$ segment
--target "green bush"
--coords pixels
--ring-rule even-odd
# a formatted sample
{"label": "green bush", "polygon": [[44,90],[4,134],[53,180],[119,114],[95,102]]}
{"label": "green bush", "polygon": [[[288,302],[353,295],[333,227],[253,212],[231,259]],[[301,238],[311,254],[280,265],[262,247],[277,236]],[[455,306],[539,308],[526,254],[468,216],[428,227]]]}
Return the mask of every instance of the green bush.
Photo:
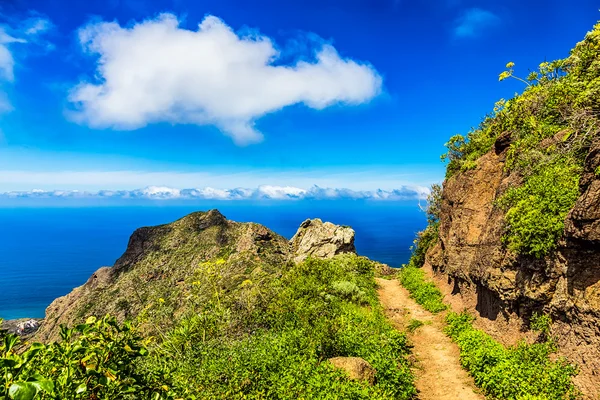
{"label": "green bush", "polygon": [[164,399],[173,399],[173,394],[162,378],[156,374],[142,375],[136,371],[136,362],[148,354],[140,338],[130,324],[119,325],[113,318],[106,317],[97,321],[92,316],[87,322],[72,329],[61,326],[61,341],[47,345],[36,343],[23,347],[18,337],[11,334],[4,335],[0,349],[0,399],[30,400],[35,399],[135,399],[141,398]]}
{"label": "green bush", "polygon": [[499,199],[499,204],[508,210],[505,217],[507,225],[507,232],[503,239],[510,249],[520,254],[526,254],[541,258],[556,247],[556,243],[563,233],[565,218],[579,195],[578,187],[580,168],[569,161],[557,162],[550,165],[543,165],[535,170],[533,174],[527,178],[522,186],[509,189],[504,196]]}
{"label": "green bush", "polygon": [[365,292],[361,290],[355,283],[346,281],[332,282],[332,290],[333,294],[338,296],[346,300],[361,304],[365,302]]}
{"label": "green bush", "polygon": [[513,400],[537,399],[541,400],[572,399],[578,398],[578,393],[570,380],[578,373],[576,367],[570,364],[563,358],[551,356],[556,350],[556,346],[551,340],[542,343],[528,344],[522,342],[515,346],[506,348],[494,340],[488,335],[472,326],[473,317],[465,312],[461,313],[449,313],[446,318],[447,325],[445,332],[459,345],[461,363],[470,373],[473,377],[476,385],[493,398]]}
{"label": "green bush", "polygon": [[443,295],[434,283],[427,280],[424,271],[410,263],[402,268],[399,274],[399,278],[402,285],[409,291],[411,296],[417,303],[421,305],[427,310],[433,313],[437,313],[446,310],[447,306],[443,301]]}

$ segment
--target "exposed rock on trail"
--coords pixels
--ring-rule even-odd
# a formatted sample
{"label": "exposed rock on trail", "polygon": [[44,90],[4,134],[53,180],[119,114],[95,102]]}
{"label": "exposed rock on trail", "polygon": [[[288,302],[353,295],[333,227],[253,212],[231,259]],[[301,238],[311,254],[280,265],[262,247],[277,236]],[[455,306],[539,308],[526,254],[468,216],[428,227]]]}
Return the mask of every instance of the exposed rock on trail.
{"label": "exposed rock on trail", "polygon": [[466,371],[461,367],[458,347],[442,331],[443,324],[440,316],[436,316],[425,310],[415,302],[397,280],[376,279],[379,286],[379,296],[385,312],[395,326],[404,331],[410,320],[415,319],[425,323],[409,336],[414,347],[413,354],[417,360],[416,379],[415,383],[419,393],[419,400],[483,400],[485,397],[475,392],[473,381]]}
{"label": "exposed rock on trail", "polygon": [[375,377],[376,371],[367,361],[359,357],[337,357],[327,360],[337,368],[345,371],[351,380],[365,381],[371,385],[375,384]]}

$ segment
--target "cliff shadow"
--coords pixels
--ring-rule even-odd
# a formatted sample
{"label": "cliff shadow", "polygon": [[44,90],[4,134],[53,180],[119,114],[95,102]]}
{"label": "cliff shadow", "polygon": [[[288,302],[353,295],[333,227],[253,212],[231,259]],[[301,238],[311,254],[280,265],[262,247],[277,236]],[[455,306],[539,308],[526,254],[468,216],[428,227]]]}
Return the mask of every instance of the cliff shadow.
{"label": "cliff shadow", "polygon": [[484,318],[495,321],[502,310],[502,302],[500,298],[491,290],[486,287],[481,283],[477,282],[476,287],[477,301],[475,309],[483,319]]}

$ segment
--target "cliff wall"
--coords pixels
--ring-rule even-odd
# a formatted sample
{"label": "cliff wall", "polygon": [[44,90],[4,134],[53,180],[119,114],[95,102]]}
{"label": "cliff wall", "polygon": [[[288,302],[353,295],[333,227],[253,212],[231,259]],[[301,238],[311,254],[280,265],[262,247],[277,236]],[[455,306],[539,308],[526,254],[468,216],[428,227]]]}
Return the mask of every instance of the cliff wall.
{"label": "cliff wall", "polygon": [[469,309],[478,316],[477,324],[498,339],[510,345],[521,339],[532,340],[528,335],[528,321],[534,311],[548,313],[553,319],[552,333],[557,337],[561,354],[579,365],[581,371],[576,383],[589,398],[600,397],[600,178],[595,173],[600,164],[600,141],[596,141],[589,149],[580,181],[580,195],[566,219],[564,234],[554,251],[542,258],[518,254],[509,250],[502,240],[506,227],[505,212],[496,202],[510,187],[520,184],[521,175],[505,169],[508,147],[504,137],[500,136],[496,141],[494,148],[479,159],[476,168],[456,174],[444,181],[439,226],[439,240],[427,253],[425,267],[445,291],[448,300],[456,310]]}

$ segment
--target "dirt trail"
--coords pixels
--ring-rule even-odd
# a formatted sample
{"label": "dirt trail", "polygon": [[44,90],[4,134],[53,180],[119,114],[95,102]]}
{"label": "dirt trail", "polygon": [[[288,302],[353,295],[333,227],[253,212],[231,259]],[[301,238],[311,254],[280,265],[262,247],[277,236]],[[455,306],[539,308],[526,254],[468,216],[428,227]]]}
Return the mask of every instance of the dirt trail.
{"label": "dirt trail", "polygon": [[413,353],[416,358],[416,386],[419,392],[419,400],[473,400],[485,399],[482,395],[475,392],[475,386],[467,373],[460,365],[458,348],[442,331],[443,323],[440,317],[436,316],[425,310],[415,302],[397,280],[377,279],[379,296],[387,316],[399,329],[404,330],[411,319],[415,319],[426,323],[410,335],[411,341],[414,346]]}

